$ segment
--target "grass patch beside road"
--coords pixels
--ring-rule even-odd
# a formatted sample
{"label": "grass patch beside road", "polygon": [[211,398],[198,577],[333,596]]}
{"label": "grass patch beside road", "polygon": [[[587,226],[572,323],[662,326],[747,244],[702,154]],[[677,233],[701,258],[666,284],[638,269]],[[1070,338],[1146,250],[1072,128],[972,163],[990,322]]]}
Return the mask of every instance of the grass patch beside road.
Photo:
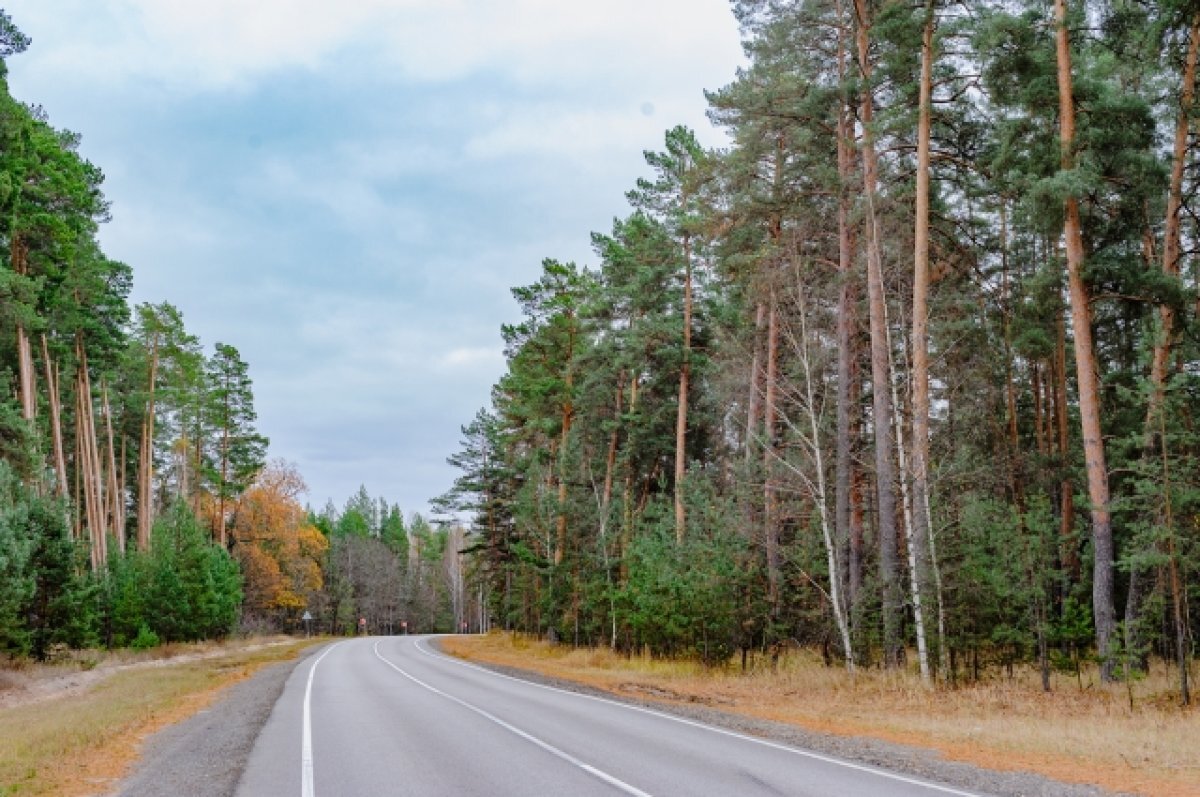
{"label": "grass patch beside road", "polygon": [[100,679],[79,695],[65,690],[64,695],[0,709],[0,795],[15,797],[29,795],[81,795],[106,794],[138,758],[140,743],[155,731],[186,718],[210,705],[226,687],[245,679],[267,665],[295,658],[299,651],[321,640],[303,640],[263,645],[239,643],[224,650],[206,646],[202,657],[183,652],[176,661],[162,659],[126,666]]}
{"label": "grass patch beside road", "polygon": [[842,669],[824,667],[817,655],[799,651],[782,657],[774,670],[767,662],[743,675],[737,668],[710,670],[692,662],[621,656],[606,649],[574,649],[496,632],[484,637],[441,637],[444,651],[466,659],[520,668],[597,687],[617,695],[669,703],[706,705],[728,712],[792,724],[813,731],[849,736],[866,736],[940,751],[945,757],[993,769],[1037,772],[1060,781],[1093,784],[1118,791],[1168,797],[1200,794],[1200,770],[1194,741],[1200,737],[1200,710],[1177,707],[1167,671],[1156,671],[1137,685],[1133,711],[1124,686],[1099,686],[1093,673],[1080,689],[1073,676],[1056,678],[1051,694],[1042,693],[1036,673],[1028,672],[952,689],[925,689],[916,673],[861,672],[853,679]]}

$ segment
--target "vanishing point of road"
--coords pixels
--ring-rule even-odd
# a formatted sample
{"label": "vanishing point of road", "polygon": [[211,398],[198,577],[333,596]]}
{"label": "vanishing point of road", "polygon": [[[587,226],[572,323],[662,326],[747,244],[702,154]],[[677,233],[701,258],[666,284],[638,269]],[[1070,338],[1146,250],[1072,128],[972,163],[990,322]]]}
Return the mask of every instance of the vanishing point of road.
{"label": "vanishing point of road", "polygon": [[772,742],[641,707],[521,680],[454,659],[435,650],[426,636],[356,638],[329,645],[295,669],[253,749],[238,792],[243,797],[282,795],[305,797],[367,797],[374,795],[501,797],[508,795],[640,795],[702,797],[709,795],[887,795],[891,797],[931,797],[974,793]]}

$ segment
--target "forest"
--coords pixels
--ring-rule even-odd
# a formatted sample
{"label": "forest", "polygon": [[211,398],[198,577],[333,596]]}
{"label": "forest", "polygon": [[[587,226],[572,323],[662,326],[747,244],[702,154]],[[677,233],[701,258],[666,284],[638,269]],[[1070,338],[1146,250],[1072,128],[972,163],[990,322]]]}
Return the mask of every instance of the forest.
{"label": "forest", "polygon": [[[79,138],[0,88],[0,383],[0,652],[47,657],[66,646],[141,646],[264,630],[305,631],[352,632],[361,616],[372,633],[505,628],[559,641],[726,664],[793,643],[820,651],[830,666],[918,670],[925,682],[954,684],[1031,666],[1049,690],[1054,670],[1130,680],[1156,661],[1171,667],[1181,702],[1189,703],[1200,591],[1200,324],[1196,68],[1200,45],[1200,7],[1192,0],[922,0],[734,0],[747,65],[708,95],[709,114],[729,143],[707,149],[687,127],[672,127],[627,195],[628,211],[592,237],[593,265],[545,259],[536,282],[512,289],[522,315],[500,330],[507,368],[449,460],[461,474],[425,520],[361,489],[341,507],[306,508],[304,479],[290,463],[270,459],[258,427],[248,366],[232,344],[204,347],[171,303],[130,305],[131,268],[104,255],[96,233],[109,216],[101,170],[79,155]],[[0,60],[20,55],[30,42],[0,11]]]}
{"label": "forest", "polygon": [[[254,632],[352,633],[361,617],[372,632],[460,629],[472,610],[465,591],[461,528],[434,528],[418,514],[405,519],[400,509],[361,490],[342,507],[312,512],[301,502],[308,488],[293,465],[267,457],[267,438],[258,432],[250,370],[235,346],[219,342],[207,351],[172,303],[130,305],[133,270],[103,254],[96,234],[111,212],[102,192],[103,172],[79,154],[79,136],[52,126],[43,108],[14,100],[7,88],[5,62],[31,44],[10,17],[0,10],[0,236],[6,255],[0,274],[0,530],[0,655],[50,659],[69,649],[101,646],[142,648]],[[314,620],[301,626],[306,610]]]}
{"label": "forest", "polygon": [[819,649],[831,666],[915,669],[928,683],[973,681],[1018,666],[1035,668],[1048,690],[1054,670],[1096,672],[1106,681],[1137,677],[1153,660],[1171,667],[1181,702],[1189,702],[1200,588],[1198,429],[1197,157],[1195,93],[1200,7],[1189,1],[735,0],[747,63],[726,86],[707,93],[710,118],[729,135],[729,146],[708,150],[684,126],[671,129],[628,194],[629,212],[592,237],[595,265],[545,260],[539,280],[512,290],[522,315],[501,330],[508,366],[450,460],[462,473],[440,505],[472,518],[470,553],[489,613],[498,625],[570,643],[723,662],[788,643]]}

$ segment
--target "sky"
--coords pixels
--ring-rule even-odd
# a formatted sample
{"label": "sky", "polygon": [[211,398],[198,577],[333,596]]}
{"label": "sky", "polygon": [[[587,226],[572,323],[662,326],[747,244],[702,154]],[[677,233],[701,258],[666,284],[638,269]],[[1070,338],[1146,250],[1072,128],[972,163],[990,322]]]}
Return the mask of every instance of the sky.
{"label": "sky", "polygon": [[692,126],[704,144],[721,147],[726,139],[707,122],[704,92],[730,83],[744,60],[727,0],[124,0],[0,0],[1,7],[33,41],[27,52],[9,59],[10,89],[17,99],[44,107],[53,125],[82,134],[82,154],[102,169],[113,218],[99,235],[105,252],[134,268],[133,302],[172,302],[209,350],[219,341],[239,348],[254,382],[259,431],[271,438],[270,456],[292,462],[306,478],[311,506],[341,505],[361,486],[412,513],[449,488],[457,474],[444,460],[459,449],[460,427],[489,402],[491,386],[505,370],[499,327],[520,317],[509,288],[537,281],[543,257],[595,265],[589,237],[629,211],[623,194],[648,172],[642,152],[663,149],[663,132],[678,123]]}

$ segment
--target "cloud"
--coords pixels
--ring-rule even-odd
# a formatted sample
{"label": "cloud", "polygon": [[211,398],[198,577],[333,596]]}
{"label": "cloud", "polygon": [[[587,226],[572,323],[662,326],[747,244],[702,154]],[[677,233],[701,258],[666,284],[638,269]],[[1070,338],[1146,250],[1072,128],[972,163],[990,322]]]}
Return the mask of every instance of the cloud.
{"label": "cloud", "polygon": [[[258,79],[285,70],[317,71],[346,53],[362,62],[386,63],[410,80],[444,82],[484,73],[531,85],[573,84],[582,74],[608,81],[636,78],[649,84],[678,78],[677,70],[695,70],[697,48],[714,56],[709,62],[726,64],[739,45],[725,0],[603,0],[599,2],[564,2],[557,0],[355,0],[332,7],[327,0],[115,0],[105,3],[94,0],[9,0],[15,20],[37,32],[62,19],[89,20],[89,34],[70,49],[42,56],[44,66],[72,76],[86,72],[92,80],[147,79],[176,90],[244,89]],[[720,9],[723,14],[703,13],[705,5]]]}
{"label": "cloud", "polygon": [[489,400],[489,388],[504,370],[498,327],[520,313],[508,288],[536,281],[542,257],[594,263],[589,234],[628,212],[623,194],[646,170],[641,151],[662,148],[664,127],[687,122],[707,143],[721,142],[705,121],[702,90],[729,82],[742,58],[727,0],[355,0],[337,5],[317,0],[8,0],[4,7],[35,42],[9,65],[14,96],[45,104],[53,123],[81,132],[83,153],[104,168],[115,220],[101,231],[106,252],[134,267],[136,301],[174,302],[208,347],[218,340],[237,346],[251,367],[261,431],[272,439],[271,454],[298,463],[318,506],[331,496],[339,503],[360,484],[412,510],[446,489],[456,475],[443,459],[458,448],[461,427]]}
{"label": "cloud", "polygon": [[462,370],[471,370],[483,367],[494,372],[499,372],[504,364],[504,358],[503,351],[498,347],[458,347],[450,350],[436,360],[436,368],[441,371]]}

